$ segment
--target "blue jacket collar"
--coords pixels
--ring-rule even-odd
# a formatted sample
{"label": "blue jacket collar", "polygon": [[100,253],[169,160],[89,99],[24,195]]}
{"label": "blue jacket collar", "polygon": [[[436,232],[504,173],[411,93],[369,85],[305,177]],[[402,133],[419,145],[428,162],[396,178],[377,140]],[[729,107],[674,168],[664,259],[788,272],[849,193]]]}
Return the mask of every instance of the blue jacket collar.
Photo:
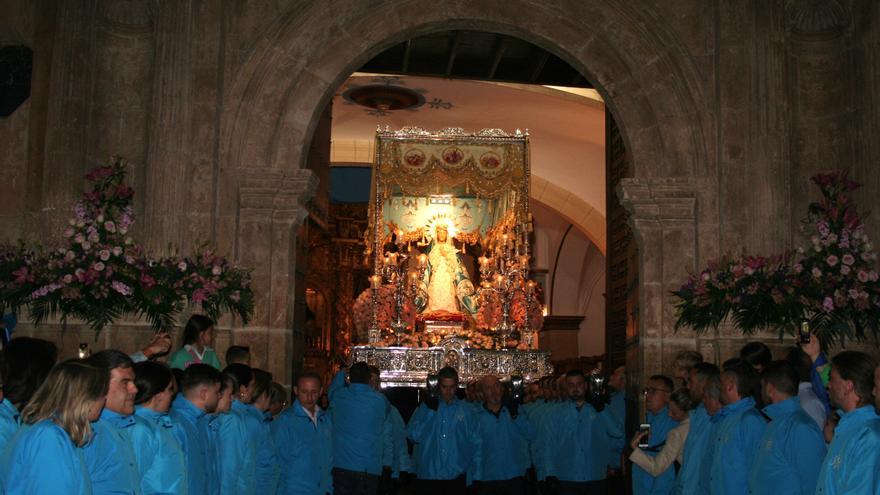
{"label": "blue jacket collar", "polygon": [[749,397],[740,399],[736,402],[727,405],[721,408],[712,418],[712,422],[715,423],[721,421],[729,415],[754,407],[755,403],[753,398]]}
{"label": "blue jacket collar", "polygon": [[14,405],[8,399],[4,398],[0,404],[0,409],[4,409],[8,411],[11,416],[16,419],[20,418],[20,413]]}
{"label": "blue jacket collar", "polygon": [[[291,413],[298,417],[301,417],[309,419],[308,415],[297,398],[290,406]],[[326,414],[326,411],[316,405],[316,417],[320,418]]]}
{"label": "blue jacket collar", "polygon": [[191,402],[182,395],[178,395],[173,402],[173,408],[181,414],[188,418],[191,418],[197,420],[205,415],[206,413]]}
{"label": "blue jacket collar", "polygon": [[135,413],[136,416],[155,422],[167,427],[171,427],[173,423],[168,413],[158,412],[142,406],[136,406]]}
{"label": "blue jacket collar", "polygon": [[877,414],[873,405],[865,405],[842,415],[835,430],[836,434],[846,432],[857,428],[869,420],[880,418]]}
{"label": "blue jacket collar", "polygon": [[661,417],[668,416],[668,406],[664,406],[659,412],[655,413],[654,413],[649,410],[647,412],[647,416],[649,420],[649,421],[656,418]]}
{"label": "blue jacket collar", "polygon": [[797,411],[800,407],[800,400],[796,397],[791,397],[787,399],[777,403],[766,406],[763,411],[771,420],[775,420],[784,418]]}
{"label": "blue jacket collar", "polygon": [[135,424],[136,421],[132,415],[122,415],[105,407],[101,412],[100,421],[103,421],[117,428],[125,428]]}

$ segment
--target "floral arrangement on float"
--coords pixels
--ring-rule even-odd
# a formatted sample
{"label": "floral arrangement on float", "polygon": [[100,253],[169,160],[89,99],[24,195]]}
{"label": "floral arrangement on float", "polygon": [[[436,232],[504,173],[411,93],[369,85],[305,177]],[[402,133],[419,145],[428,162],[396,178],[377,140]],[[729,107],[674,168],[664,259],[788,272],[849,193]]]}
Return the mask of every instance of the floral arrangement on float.
{"label": "floral arrangement on float", "polygon": [[843,343],[848,339],[862,340],[867,337],[880,338],[880,284],[875,264],[877,257],[850,193],[861,185],[848,179],[845,171],[814,175],[811,180],[820,190],[822,199],[809,205],[808,215],[801,229],[809,241],[794,252],[768,257],[756,256],[728,257],[712,262],[698,274],[690,276],[681,288],[675,292],[676,328],[690,327],[699,332],[718,327],[727,318],[745,334],[771,329],[779,330],[780,337],[786,333],[795,334],[804,322],[808,322],[812,332],[820,336],[824,344]]}
{"label": "floral arrangement on float", "polygon": [[145,317],[155,329],[165,329],[175,324],[176,317],[188,304],[215,320],[223,313],[231,313],[247,324],[254,312],[254,299],[249,271],[235,266],[206,246],[191,257],[150,258],[128,234],[134,219],[132,204],[134,191],[125,183],[127,164],[122,158],[114,158],[111,164],[93,169],[85,177],[92,187],[74,207],[74,215],[64,230],[62,244],[52,249],[24,245],[0,247],[0,310],[18,311],[25,307],[36,325],[58,315],[63,323],[72,318],[84,321],[97,332],[123,316]]}

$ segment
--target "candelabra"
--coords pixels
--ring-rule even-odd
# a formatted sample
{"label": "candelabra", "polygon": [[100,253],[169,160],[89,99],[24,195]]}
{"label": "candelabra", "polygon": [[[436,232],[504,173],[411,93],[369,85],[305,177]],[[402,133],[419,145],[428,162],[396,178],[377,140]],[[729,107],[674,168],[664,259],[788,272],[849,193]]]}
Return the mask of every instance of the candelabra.
{"label": "candelabra", "polygon": [[406,328],[406,324],[403,320],[404,305],[408,300],[413,301],[420,296],[424,298],[425,294],[420,285],[420,281],[423,277],[427,266],[427,257],[423,253],[418,256],[418,266],[414,269],[409,269],[409,251],[402,239],[403,231],[397,231],[396,240],[398,252],[385,252],[381,266],[377,267],[376,272],[370,279],[373,292],[373,323],[370,329],[369,341],[374,342],[379,341],[379,329],[376,315],[377,311],[377,296],[378,290],[384,280],[392,284],[394,291],[394,316],[390,325],[396,339],[396,345],[400,346],[401,338]]}
{"label": "candelabra", "polygon": [[510,316],[512,302],[517,293],[523,293],[526,303],[525,326],[519,330],[526,335],[527,342],[530,346],[532,339],[529,312],[534,297],[535,283],[528,279],[529,263],[528,246],[526,242],[521,242],[519,233],[515,231],[514,238],[504,233],[498,242],[487,251],[490,256],[479,257],[481,280],[480,294],[483,301],[495,294],[501,302],[501,319],[495,328],[498,348],[503,348],[511,334],[516,329],[516,325],[511,323]]}

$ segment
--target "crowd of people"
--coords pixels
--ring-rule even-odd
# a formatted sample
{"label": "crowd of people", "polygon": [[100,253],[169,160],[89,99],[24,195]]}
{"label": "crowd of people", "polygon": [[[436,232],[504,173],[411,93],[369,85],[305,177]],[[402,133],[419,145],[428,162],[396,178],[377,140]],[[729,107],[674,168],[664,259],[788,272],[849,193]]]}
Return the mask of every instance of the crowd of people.
{"label": "crowd of people", "polygon": [[461,389],[455,368],[440,369],[435,387],[425,392],[408,423],[381,391],[379,370],[361,362],[339,371],[325,388],[321,375],[306,371],[296,378],[290,405],[285,391],[268,372],[250,366],[248,348],[234,346],[227,352],[225,369],[212,349],[213,321],[194,315],[184,330],[184,346],[170,356],[171,367],[148,358],[169,351],[170,339],[161,334],[146,349],[131,356],[116,350],[104,350],[85,358],[57,362],[58,351],[50,341],[24,337],[10,339],[3,352],[0,416],[0,494],[384,494],[388,493],[567,494],[859,494],[880,494],[880,370],[876,359],[862,352],[844,351],[827,360],[815,338],[809,344],[789,349],[775,361],[766,345],[754,342],[719,368],[692,350],[677,355],[673,376],[651,375],[643,391],[647,416],[638,418],[626,397],[625,368],[614,369],[604,389],[580,369],[515,388],[490,375]]}

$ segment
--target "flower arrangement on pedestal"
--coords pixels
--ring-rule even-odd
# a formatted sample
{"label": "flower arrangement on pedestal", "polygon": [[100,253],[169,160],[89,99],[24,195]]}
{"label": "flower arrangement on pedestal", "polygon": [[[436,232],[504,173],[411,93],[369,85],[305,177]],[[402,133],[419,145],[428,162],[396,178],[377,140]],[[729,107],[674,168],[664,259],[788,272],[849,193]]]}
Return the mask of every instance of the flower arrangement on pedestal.
{"label": "flower arrangement on pedestal", "polygon": [[849,194],[860,185],[847,178],[846,171],[815,175],[812,180],[821,190],[822,200],[811,204],[801,231],[809,237],[809,243],[793,252],[771,257],[751,256],[724,259],[711,263],[697,275],[691,276],[679,290],[673,292],[677,317],[676,328],[691,327],[699,332],[718,327],[727,317],[746,335],[763,329],[776,329],[781,333],[794,334],[802,321],[808,321],[813,331],[827,344],[853,339],[860,340],[869,335],[878,337],[880,333],[880,284],[875,266],[876,255],[865,231],[864,225]]}
{"label": "flower arrangement on pedestal", "polygon": [[[378,327],[383,330],[383,334],[388,333],[395,315],[394,285],[390,284],[380,285],[375,291],[377,300],[376,315]],[[366,340],[367,333],[372,321],[372,307],[373,289],[368,288],[359,295],[352,306],[352,310],[356,333],[362,340]],[[414,328],[417,311],[411,301],[405,300],[401,318],[406,323],[406,327],[409,332]]]}
{"label": "flower arrangement on pedestal", "polygon": [[146,318],[155,329],[165,329],[173,325],[178,314],[189,304],[215,320],[223,313],[233,313],[246,324],[252,315],[254,303],[249,271],[234,266],[208,247],[192,257],[152,259],[127,235],[133,220],[132,200],[134,192],[125,182],[127,170],[125,160],[116,158],[111,165],[97,168],[85,175],[92,187],[74,207],[74,213],[63,233],[63,243],[55,249],[28,248],[24,245],[0,247],[0,311],[7,308],[16,311],[26,306],[32,319],[37,324],[54,315],[59,315],[62,321],[74,318],[84,321],[97,331],[125,315]]}
{"label": "flower arrangement on pedestal", "polygon": [[[524,330],[539,331],[543,325],[543,309],[539,300],[535,297],[529,302],[525,294],[521,291],[513,294],[511,302],[509,320],[515,327]],[[497,327],[502,322],[502,303],[500,294],[493,291],[485,291],[481,299],[481,304],[476,317],[477,328],[487,331]],[[516,347],[520,345],[519,341],[510,343],[507,347]],[[528,319],[527,316],[527,306],[528,308]]]}

